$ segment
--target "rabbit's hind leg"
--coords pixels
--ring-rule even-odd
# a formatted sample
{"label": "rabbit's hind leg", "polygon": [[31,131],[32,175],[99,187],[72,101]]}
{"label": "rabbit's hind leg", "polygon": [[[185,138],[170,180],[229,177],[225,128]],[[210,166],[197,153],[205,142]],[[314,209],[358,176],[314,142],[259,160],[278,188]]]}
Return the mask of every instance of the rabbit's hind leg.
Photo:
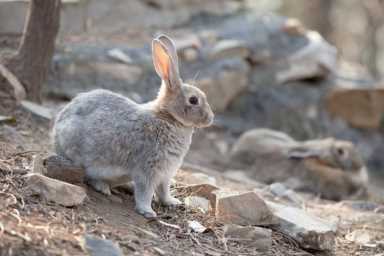
{"label": "rabbit's hind leg", "polygon": [[109,184],[101,180],[91,179],[87,179],[86,182],[89,185],[95,190],[99,192],[108,196],[112,195],[111,194],[110,184],[109,186]]}
{"label": "rabbit's hind leg", "polygon": [[108,176],[109,172],[104,168],[93,167],[90,167],[86,168],[86,180],[85,178],[86,183],[90,186],[95,190],[103,194],[107,195],[111,195],[111,190],[110,185],[106,180],[107,175]]}

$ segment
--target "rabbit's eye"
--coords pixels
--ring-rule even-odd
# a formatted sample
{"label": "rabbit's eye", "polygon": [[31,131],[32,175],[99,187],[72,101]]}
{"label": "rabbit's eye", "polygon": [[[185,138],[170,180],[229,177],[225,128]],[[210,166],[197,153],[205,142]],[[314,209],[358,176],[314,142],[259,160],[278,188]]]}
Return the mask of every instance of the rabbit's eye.
{"label": "rabbit's eye", "polygon": [[197,105],[199,102],[197,97],[195,96],[191,96],[189,99],[189,103],[193,105]]}
{"label": "rabbit's eye", "polygon": [[338,148],[337,151],[337,153],[341,156],[342,156],[346,153],[345,152],[342,148]]}

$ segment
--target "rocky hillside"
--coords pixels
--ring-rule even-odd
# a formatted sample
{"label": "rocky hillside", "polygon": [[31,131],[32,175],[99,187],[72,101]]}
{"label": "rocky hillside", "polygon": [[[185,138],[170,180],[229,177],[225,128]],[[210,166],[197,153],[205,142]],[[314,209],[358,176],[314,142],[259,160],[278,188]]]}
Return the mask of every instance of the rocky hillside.
{"label": "rocky hillside", "polygon": [[[338,51],[317,32],[308,30],[296,19],[258,13],[247,9],[246,1],[175,1],[171,0],[131,1],[115,0],[111,2],[93,0],[89,1],[64,1],[61,32],[48,81],[44,89],[44,103],[40,105],[25,101],[17,105],[6,95],[0,94],[0,255],[287,255],[351,255],[382,256],[384,249],[384,199],[383,120],[384,106],[382,86],[376,82],[358,65],[346,62],[338,57]],[[135,213],[132,191],[129,187],[115,189],[109,197],[99,194],[84,184],[84,170],[53,155],[49,135],[54,115],[76,94],[96,88],[105,88],[122,94],[140,103],[153,99],[157,93],[160,82],[152,66],[150,40],[160,32],[165,32],[175,39],[183,80],[202,88],[217,115],[212,127],[195,131],[191,149],[172,184],[172,193],[183,202],[182,206],[170,209],[154,202],[153,207],[160,217],[148,220]],[[26,6],[24,1],[2,1],[0,5],[0,34],[8,34],[0,43],[4,51],[12,51],[15,44],[9,34],[20,33],[19,19]],[[4,13],[4,5],[9,12]]]}
{"label": "rocky hillside", "polygon": [[[339,203],[321,200],[310,194],[297,193],[280,183],[267,185],[248,179],[239,179],[238,175],[232,177],[194,163],[185,163],[173,181],[172,193],[185,203],[182,207],[168,209],[154,203],[154,208],[160,216],[154,220],[147,220],[134,212],[133,198],[130,190],[117,189],[108,197],[94,191],[82,183],[81,170],[64,164],[58,165],[51,157],[44,160],[51,153],[49,147],[49,121],[22,107],[13,107],[3,98],[1,112],[11,118],[1,117],[0,126],[0,183],[2,188],[0,193],[1,255],[193,255],[348,255],[355,253],[362,255],[380,255],[384,248],[383,240],[384,210],[382,205],[366,201],[343,201]],[[195,155],[199,152],[192,150]]]}

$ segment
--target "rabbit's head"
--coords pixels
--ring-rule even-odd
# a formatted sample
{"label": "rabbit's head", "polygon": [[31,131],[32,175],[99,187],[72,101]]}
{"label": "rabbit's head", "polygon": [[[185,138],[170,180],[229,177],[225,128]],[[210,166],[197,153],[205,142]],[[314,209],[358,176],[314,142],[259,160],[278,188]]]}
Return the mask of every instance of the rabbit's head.
{"label": "rabbit's head", "polygon": [[153,40],[152,45],[152,54],[155,70],[162,80],[162,84],[157,98],[155,101],[157,110],[161,112],[165,112],[171,115],[176,120],[185,126],[190,127],[205,127],[211,125],[213,121],[214,115],[208,102],[205,94],[195,86],[183,83],[179,75],[178,58],[175,45],[171,39],[163,34]]}
{"label": "rabbit's head", "polygon": [[330,167],[340,169],[353,178],[356,182],[364,184],[368,181],[367,171],[363,159],[354,144],[348,141],[338,140],[330,138],[326,139],[307,141],[290,149],[289,154],[290,158],[315,158],[324,165]]}

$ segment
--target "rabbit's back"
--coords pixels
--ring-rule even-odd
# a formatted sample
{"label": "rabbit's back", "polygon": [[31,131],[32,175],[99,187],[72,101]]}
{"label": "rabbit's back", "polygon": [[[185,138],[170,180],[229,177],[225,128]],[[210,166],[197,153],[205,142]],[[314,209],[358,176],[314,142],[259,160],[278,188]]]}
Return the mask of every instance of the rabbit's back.
{"label": "rabbit's back", "polygon": [[70,159],[77,164],[86,165],[85,164],[109,153],[104,151],[112,146],[116,147],[121,141],[120,134],[127,132],[126,138],[134,129],[135,122],[132,122],[137,118],[139,110],[137,104],[130,100],[121,96],[105,90],[96,90],[89,92],[80,94],[71,101],[57,116],[54,128],[54,146],[57,153]]}

